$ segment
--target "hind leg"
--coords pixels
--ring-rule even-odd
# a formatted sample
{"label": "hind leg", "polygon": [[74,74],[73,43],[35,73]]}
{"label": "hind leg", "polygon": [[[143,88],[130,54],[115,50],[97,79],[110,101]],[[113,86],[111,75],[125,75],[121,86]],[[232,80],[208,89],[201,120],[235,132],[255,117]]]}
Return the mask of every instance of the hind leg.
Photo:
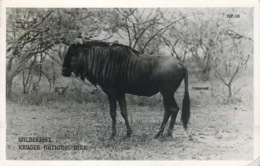
{"label": "hind leg", "polygon": [[132,133],[132,130],[129,124],[127,112],[125,97],[125,94],[121,94],[123,95],[118,95],[117,99],[120,107],[122,117],[124,118],[127,130],[127,137],[130,137]]}
{"label": "hind leg", "polygon": [[172,105],[173,103],[172,107],[173,106],[171,110],[172,111],[171,114],[171,118],[169,127],[168,131],[167,136],[172,137],[173,128],[176,120],[176,118],[178,114],[179,108],[174,98],[173,96],[173,98]]}
{"label": "hind leg", "polygon": [[164,112],[164,116],[163,121],[160,128],[159,132],[156,134],[155,139],[159,137],[161,134],[162,136],[162,134],[164,130],[168,120],[171,115],[172,115],[173,109],[172,110],[173,106],[174,106],[172,101],[174,101],[171,99],[174,99],[173,95],[170,95],[162,94],[163,96]]}

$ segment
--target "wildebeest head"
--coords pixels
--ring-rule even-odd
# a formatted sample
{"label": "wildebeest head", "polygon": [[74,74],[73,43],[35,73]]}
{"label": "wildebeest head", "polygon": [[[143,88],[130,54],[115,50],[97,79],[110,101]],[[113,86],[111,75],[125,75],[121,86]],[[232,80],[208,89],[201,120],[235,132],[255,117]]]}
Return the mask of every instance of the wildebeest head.
{"label": "wildebeest head", "polygon": [[109,46],[109,44],[104,42],[96,41],[85,41],[82,39],[77,38],[74,42],[69,48],[65,56],[62,68],[62,74],[63,76],[68,77],[73,73],[78,77],[79,75],[83,80],[85,78],[87,65],[86,61],[88,61],[87,59],[90,52],[89,52],[91,48],[96,47],[108,48]]}
{"label": "wildebeest head", "polygon": [[62,75],[66,77],[69,77],[73,73],[77,76],[81,75],[80,74],[81,69],[82,65],[82,57],[80,49],[81,49],[80,46],[73,44],[74,45],[70,46],[68,50],[66,55],[65,56],[62,68]]}

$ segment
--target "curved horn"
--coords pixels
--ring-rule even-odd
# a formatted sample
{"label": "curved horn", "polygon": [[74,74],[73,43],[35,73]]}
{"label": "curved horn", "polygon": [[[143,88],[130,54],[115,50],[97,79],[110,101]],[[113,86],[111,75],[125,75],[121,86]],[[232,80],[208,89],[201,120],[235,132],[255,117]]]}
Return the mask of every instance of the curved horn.
{"label": "curved horn", "polygon": [[84,39],[78,38],[74,40],[73,44],[78,45],[83,45],[83,40]]}

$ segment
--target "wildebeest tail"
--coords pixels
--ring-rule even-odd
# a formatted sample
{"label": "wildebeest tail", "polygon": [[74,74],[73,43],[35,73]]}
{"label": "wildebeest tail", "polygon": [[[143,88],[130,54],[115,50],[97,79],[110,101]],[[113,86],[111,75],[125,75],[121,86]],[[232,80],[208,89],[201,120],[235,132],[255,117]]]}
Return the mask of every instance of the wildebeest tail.
{"label": "wildebeest tail", "polygon": [[185,89],[183,101],[182,110],[181,121],[182,119],[183,126],[186,131],[188,123],[190,116],[190,99],[188,89],[188,72],[186,67],[184,65],[184,79]]}

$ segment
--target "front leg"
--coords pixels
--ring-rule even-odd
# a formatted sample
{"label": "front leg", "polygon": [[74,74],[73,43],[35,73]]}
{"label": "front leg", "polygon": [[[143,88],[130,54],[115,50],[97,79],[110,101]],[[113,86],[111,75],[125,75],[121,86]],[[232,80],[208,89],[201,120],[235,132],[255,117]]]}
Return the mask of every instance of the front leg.
{"label": "front leg", "polygon": [[115,97],[111,95],[109,96],[108,96],[110,107],[110,114],[112,121],[112,130],[111,139],[113,139],[116,134],[116,106],[117,108],[116,101],[116,97]]}

